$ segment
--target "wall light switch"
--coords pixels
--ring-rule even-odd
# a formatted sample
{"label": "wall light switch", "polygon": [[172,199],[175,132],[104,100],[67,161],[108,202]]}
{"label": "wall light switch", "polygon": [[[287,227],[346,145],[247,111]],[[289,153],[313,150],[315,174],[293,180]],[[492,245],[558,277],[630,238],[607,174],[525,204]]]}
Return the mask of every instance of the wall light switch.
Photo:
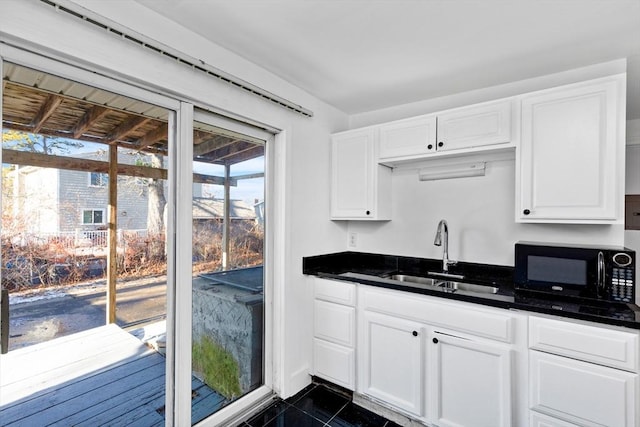
{"label": "wall light switch", "polygon": [[357,246],[357,233],[355,232],[350,232],[348,235],[348,246],[354,248]]}

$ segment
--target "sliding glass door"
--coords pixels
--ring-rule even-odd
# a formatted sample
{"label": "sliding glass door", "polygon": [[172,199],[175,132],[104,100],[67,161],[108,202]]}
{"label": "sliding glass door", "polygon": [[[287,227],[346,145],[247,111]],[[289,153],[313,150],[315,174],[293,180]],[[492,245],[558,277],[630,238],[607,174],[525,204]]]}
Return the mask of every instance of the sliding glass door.
{"label": "sliding glass door", "polygon": [[266,145],[270,135],[245,126],[241,127],[196,110],[193,127],[192,242],[192,341],[191,345],[192,387],[192,425],[258,388],[264,384],[265,278],[265,205],[268,201],[265,187]]}

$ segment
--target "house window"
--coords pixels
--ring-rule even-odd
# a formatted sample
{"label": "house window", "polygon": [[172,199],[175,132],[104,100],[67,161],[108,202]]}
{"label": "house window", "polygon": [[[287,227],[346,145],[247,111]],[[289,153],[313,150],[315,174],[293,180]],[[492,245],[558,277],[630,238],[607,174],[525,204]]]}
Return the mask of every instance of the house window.
{"label": "house window", "polygon": [[108,185],[109,179],[108,174],[103,173],[91,172],[89,174],[89,186],[98,187],[105,187]]}
{"label": "house window", "polygon": [[87,209],[82,211],[82,223],[87,225],[92,224],[104,224],[104,209]]}

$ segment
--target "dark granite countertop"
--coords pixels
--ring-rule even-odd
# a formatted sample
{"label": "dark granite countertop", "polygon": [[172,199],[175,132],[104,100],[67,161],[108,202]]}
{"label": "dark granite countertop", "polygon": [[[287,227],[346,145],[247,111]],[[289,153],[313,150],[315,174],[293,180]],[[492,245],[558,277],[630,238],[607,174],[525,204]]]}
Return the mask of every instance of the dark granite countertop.
{"label": "dark granite countertop", "polygon": [[431,286],[421,286],[390,280],[388,276],[399,273],[407,275],[441,277],[436,275],[442,272],[442,260],[353,252],[340,252],[303,258],[303,274],[380,287],[503,308],[550,314],[560,316],[631,328],[640,330],[640,307],[634,304],[614,303],[554,297],[547,298],[540,295],[515,290],[513,284],[513,267],[495,265],[460,262],[449,267],[449,274],[464,276],[464,282],[490,286],[497,288],[497,293],[481,293],[458,290],[454,291],[441,287]]}

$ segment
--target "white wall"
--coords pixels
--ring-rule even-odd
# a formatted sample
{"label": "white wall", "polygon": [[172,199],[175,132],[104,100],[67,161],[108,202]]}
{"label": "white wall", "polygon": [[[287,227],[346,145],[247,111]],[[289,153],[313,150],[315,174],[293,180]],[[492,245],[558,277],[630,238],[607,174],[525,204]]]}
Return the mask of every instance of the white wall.
{"label": "white wall", "polygon": [[232,86],[141,48],[135,44],[103,31],[37,1],[3,0],[0,39],[55,57],[82,64],[85,68],[174,95],[179,99],[192,100],[216,110],[251,119],[285,131],[286,138],[279,143],[279,173],[284,173],[283,186],[276,189],[278,198],[283,201],[284,229],[281,235],[285,243],[285,258],[278,260],[284,272],[284,280],[276,284],[284,303],[277,314],[284,341],[281,351],[283,360],[276,370],[282,381],[275,386],[284,398],[296,392],[309,380],[307,373],[311,357],[310,349],[312,297],[311,288],[302,274],[302,256],[344,250],[345,226],[329,221],[329,134],[347,128],[347,116],[281,79],[189,31],[175,25],[131,0],[113,2],[75,1],[109,19],[120,22],[161,43],[189,53],[223,70],[240,75],[255,85],[264,87],[313,111],[314,118],[303,117]]}
{"label": "white wall", "polygon": [[438,258],[442,257],[442,248],[432,245],[439,219],[446,219],[449,226],[449,259],[503,265],[513,265],[513,244],[519,240],[577,243],[615,242],[622,226],[515,224],[515,163],[512,159],[487,163],[486,176],[419,182],[416,171],[394,171],[392,182],[393,190],[393,220],[383,223],[349,222],[349,232],[357,232],[358,251],[370,252],[419,257]]}
{"label": "white wall", "polygon": [[[624,245],[624,228],[623,224],[601,225],[520,224],[515,222],[515,160],[488,162],[486,176],[435,181],[419,182],[415,171],[393,170],[393,219],[388,223],[350,222],[347,231],[358,233],[356,250],[367,252],[394,254],[407,256],[441,258],[442,249],[432,244],[439,219],[446,219],[449,225],[449,254],[451,259],[513,266],[514,242],[521,240],[566,243]],[[352,116],[349,121],[354,128],[505,97],[554,86],[625,71],[625,60],[620,60],[515,83],[414,103]]]}

